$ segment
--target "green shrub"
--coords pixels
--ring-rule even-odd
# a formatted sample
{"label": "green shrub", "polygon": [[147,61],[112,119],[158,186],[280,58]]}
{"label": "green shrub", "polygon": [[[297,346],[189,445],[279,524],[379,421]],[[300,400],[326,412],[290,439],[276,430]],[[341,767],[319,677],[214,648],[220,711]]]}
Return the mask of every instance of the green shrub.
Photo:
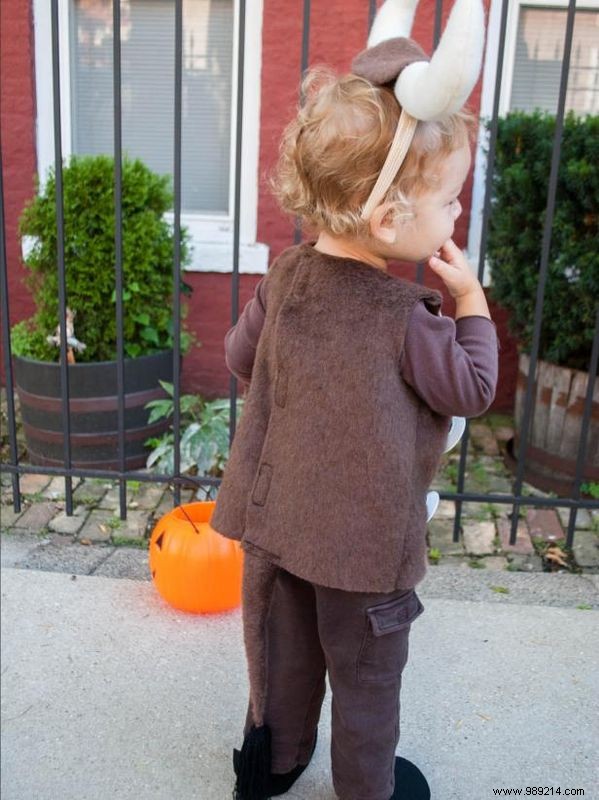
{"label": "green shrub", "polygon": [[[67,306],[75,311],[75,335],[87,348],[77,355],[77,361],[86,362],[116,359],[115,224],[114,191],[114,158],[101,156],[73,156],[63,170],[65,268]],[[162,216],[172,205],[169,177],[156,175],[139,160],[124,159],[122,173],[123,261],[123,308],[124,350],[126,358],[147,355],[173,347],[173,322],[172,318],[174,238],[172,227]],[[11,340],[14,354],[56,363],[60,356],[60,348],[46,341],[46,336],[55,334],[59,321],[59,277],[58,273],[55,175],[52,169],[42,193],[38,181],[36,195],[24,208],[19,221],[20,234],[33,237],[34,245],[24,261],[28,271],[25,282],[33,294],[36,305],[34,316],[13,326]],[[188,233],[184,228],[181,232],[181,267],[189,261]],[[184,353],[195,338],[181,325],[181,348]],[[179,290],[189,295],[191,287],[181,281]],[[188,311],[186,304],[181,302],[181,315],[184,320]]]}
{"label": "green shrub", "polygon": [[[539,355],[541,359],[570,368],[588,370],[599,290],[599,144],[599,116],[577,117],[571,111],[565,117],[543,311]],[[544,222],[556,117],[536,110],[532,113],[512,112],[499,120],[487,252],[492,278],[490,297],[509,312],[509,329],[518,339],[523,352],[530,353],[534,327],[534,311],[540,267]]]}

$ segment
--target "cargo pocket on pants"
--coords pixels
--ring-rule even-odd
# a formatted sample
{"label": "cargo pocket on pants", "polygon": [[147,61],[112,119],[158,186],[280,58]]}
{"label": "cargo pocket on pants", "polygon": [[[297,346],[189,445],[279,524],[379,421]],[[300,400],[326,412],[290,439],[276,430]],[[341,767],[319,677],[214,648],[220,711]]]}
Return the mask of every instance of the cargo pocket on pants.
{"label": "cargo pocket on pants", "polygon": [[357,662],[357,679],[359,683],[381,682],[397,680],[407,662],[408,650],[408,639],[411,623],[425,610],[415,591],[411,589],[409,593],[366,609],[366,627]]}

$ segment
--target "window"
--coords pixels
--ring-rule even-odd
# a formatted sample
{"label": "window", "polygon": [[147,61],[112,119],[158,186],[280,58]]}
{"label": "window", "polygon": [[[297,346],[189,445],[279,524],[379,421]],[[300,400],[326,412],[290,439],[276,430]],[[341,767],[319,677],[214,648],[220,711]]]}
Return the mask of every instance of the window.
{"label": "window", "polygon": [[[191,231],[193,256],[192,270],[228,271],[232,270],[234,181],[237,86],[238,0],[183,0],[182,157],[181,188],[182,222]],[[172,175],[174,159],[175,0],[121,0],[121,77],[123,154],[141,158],[155,173]],[[113,69],[112,0],[59,0],[59,25],[63,154],[113,154]],[[269,248],[256,242],[259,99],[259,75],[261,14],[247,14],[244,72],[244,110],[242,152],[242,191],[240,272],[266,272]],[[51,61],[51,20],[48,0],[34,0],[38,113],[38,168],[43,181],[47,168],[54,163]]]}
{"label": "window", "polygon": [[[557,110],[565,36],[568,4],[566,0],[515,0],[509,3],[499,103],[499,114],[504,115],[511,110],[531,111],[536,107],[556,114]],[[577,114],[595,114],[599,112],[599,1],[577,0],[565,106],[565,111],[573,110]],[[481,100],[481,117],[489,119],[492,115],[502,0],[491,0]],[[486,156],[479,145],[476,157],[468,247],[470,263],[478,265],[486,168]],[[481,125],[478,145],[486,144],[486,135]],[[490,281],[486,267],[483,285],[489,285]]]}
{"label": "window", "polygon": [[[229,196],[233,41],[233,0],[187,0],[183,6],[182,139],[182,211],[229,214]],[[122,126],[123,151],[142,160],[153,170],[162,174],[172,172],[174,155],[173,140],[175,57],[174,48],[175,29],[174,4],[170,0],[121,0]],[[104,0],[71,0],[71,117],[73,152],[79,154],[113,154],[113,60],[112,3]]]}
{"label": "window", "polygon": [[[529,111],[538,108],[553,112],[557,110],[567,15],[567,9],[522,6],[518,18],[509,109]],[[579,114],[594,114],[599,112],[599,10],[578,9],[575,15],[565,108]]]}

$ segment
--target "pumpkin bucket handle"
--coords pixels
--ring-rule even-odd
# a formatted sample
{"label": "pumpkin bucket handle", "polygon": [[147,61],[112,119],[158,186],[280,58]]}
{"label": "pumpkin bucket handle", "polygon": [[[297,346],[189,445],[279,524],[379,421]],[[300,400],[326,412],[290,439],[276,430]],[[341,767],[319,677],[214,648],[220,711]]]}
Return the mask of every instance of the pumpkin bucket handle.
{"label": "pumpkin bucket handle", "polygon": [[184,504],[180,504],[178,508],[181,510],[187,519],[192,525],[196,533],[199,535],[200,533],[194,522],[188,514],[185,509]]}

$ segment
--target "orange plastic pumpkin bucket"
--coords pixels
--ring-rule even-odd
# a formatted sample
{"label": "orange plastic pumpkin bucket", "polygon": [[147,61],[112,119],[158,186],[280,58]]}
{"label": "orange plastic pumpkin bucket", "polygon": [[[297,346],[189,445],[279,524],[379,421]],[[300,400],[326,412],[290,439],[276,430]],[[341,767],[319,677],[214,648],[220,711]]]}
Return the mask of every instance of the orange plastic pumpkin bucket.
{"label": "orange plastic pumpkin bucket", "polygon": [[216,501],[205,501],[180,505],[166,514],[156,523],[149,543],[149,562],[152,578],[158,592],[168,603],[180,610],[195,613],[213,613],[231,609],[240,605],[243,558],[243,553],[238,541],[229,539],[216,532],[209,524]]}

